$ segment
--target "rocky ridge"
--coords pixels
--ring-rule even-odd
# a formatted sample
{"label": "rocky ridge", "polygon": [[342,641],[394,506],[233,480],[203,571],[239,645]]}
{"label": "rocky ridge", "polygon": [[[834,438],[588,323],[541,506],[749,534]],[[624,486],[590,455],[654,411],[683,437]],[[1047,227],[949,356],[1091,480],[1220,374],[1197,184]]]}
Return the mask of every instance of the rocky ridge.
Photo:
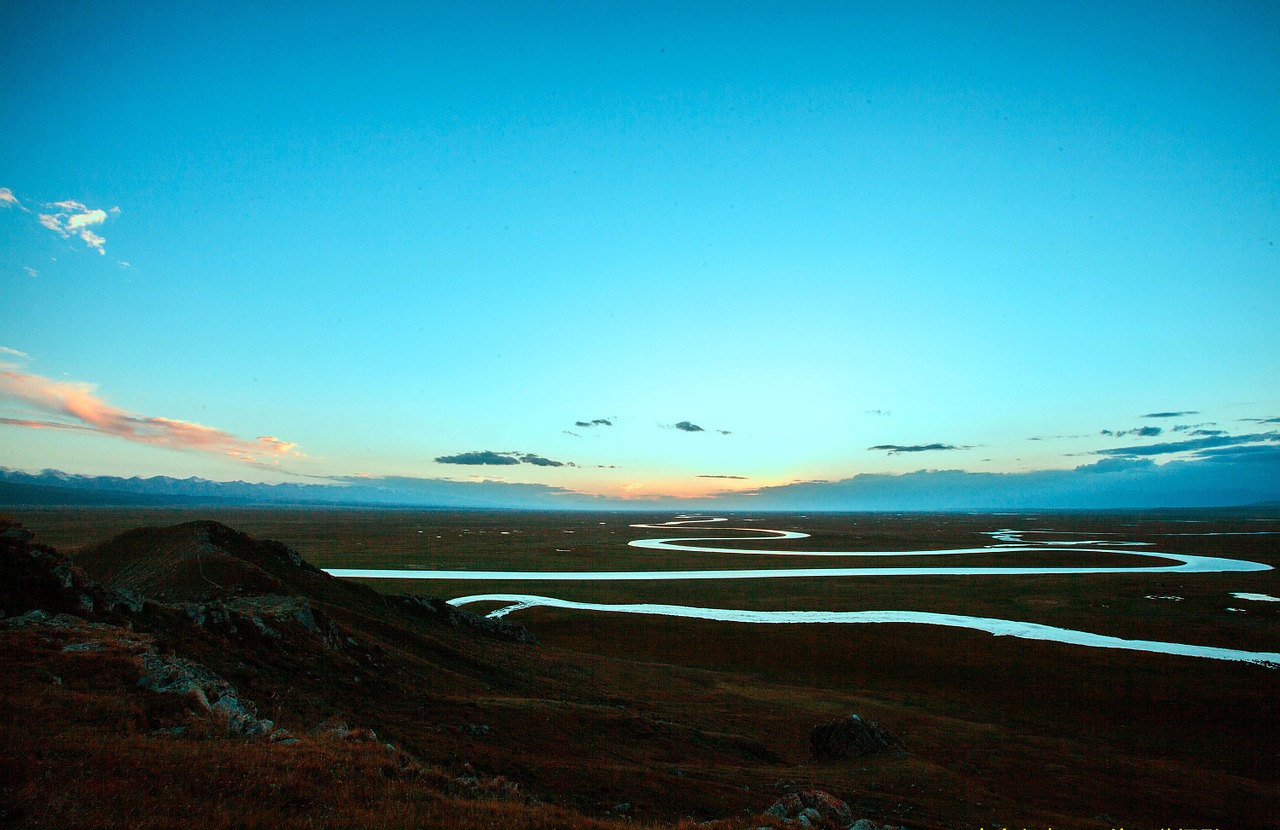
{"label": "rocky ridge", "polygon": [[[337,582],[279,542],[255,540],[216,522],[195,522],[168,528],[149,528],[132,531],[96,547],[85,556],[95,571],[106,576],[107,584],[97,581],[73,559],[35,541],[31,530],[5,522],[0,528],[0,630],[42,630],[57,637],[63,652],[83,654],[114,653],[126,655],[137,670],[137,686],[157,694],[173,694],[190,701],[193,710],[220,720],[232,735],[289,739],[289,734],[258,714],[257,705],[241,696],[229,681],[205,665],[173,654],[157,645],[157,638],[184,626],[216,637],[241,639],[248,636],[293,649],[309,642],[326,651],[351,650],[361,645],[306,596],[276,593],[251,594],[247,588],[266,585],[282,591],[299,588],[285,573],[281,579],[270,571],[294,569],[303,577]],[[532,634],[516,622],[487,620],[454,608],[436,597],[416,596],[382,600],[439,624],[522,643],[536,642]],[[222,583],[194,590],[184,572],[192,562],[201,575],[210,558],[220,559],[218,573],[248,575],[248,582]],[[188,598],[164,603],[141,595],[134,585],[155,585],[159,578],[164,592]],[[166,541],[173,549],[159,549]]]}

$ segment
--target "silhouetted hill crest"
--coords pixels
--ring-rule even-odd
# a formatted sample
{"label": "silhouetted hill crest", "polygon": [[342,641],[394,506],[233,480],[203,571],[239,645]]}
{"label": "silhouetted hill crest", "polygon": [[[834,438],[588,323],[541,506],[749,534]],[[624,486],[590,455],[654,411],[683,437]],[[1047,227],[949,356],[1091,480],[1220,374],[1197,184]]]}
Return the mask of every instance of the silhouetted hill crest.
{"label": "silhouetted hill crest", "polygon": [[[391,606],[420,619],[516,642],[536,643],[536,638],[524,625],[508,620],[490,620],[452,606],[433,596],[383,596],[367,586],[333,577],[307,562],[295,551],[278,541],[257,539],[213,520],[199,520],[166,527],[136,528],[94,545],[78,550],[73,563],[106,588],[133,593],[166,604],[183,607],[192,620],[202,623],[218,613],[245,611],[251,619],[287,618],[322,636],[328,645],[339,647],[343,639],[328,623],[327,615],[318,608],[313,612],[308,602],[318,602],[327,607],[341,607],[376,619],[385,615]],[[305,610],[296,602],[282,602],[290,598],[304,601]],[[222,611],[212,611],[205,605],[211,603]]]}
{"label": "silhouetted hill crest", "polygon": [[268,594],[284,595],[307,594],[315,577],[328,577],[303,561],[299,555],[279,542],[255,539],[216,521],[195,521],[167,527],[138,528],[78,551],[74,562],[97,580],[112,588],[125,588],[163,602],[196,601],[213,598]]}

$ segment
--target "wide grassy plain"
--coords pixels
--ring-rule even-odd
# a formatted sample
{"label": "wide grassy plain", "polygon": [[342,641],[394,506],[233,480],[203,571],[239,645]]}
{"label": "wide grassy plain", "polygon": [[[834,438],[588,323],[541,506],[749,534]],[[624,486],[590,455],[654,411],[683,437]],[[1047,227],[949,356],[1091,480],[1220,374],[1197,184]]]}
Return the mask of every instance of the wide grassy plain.
{"label": "wide grassy plain", "polygon": [[[568,700],[560,713],[549,699],[477,694],[465,703],[467,720],[491,726],[488,735],[449,745],[448,753],[518,780],[532,792],[575,794],[577,809],[627,800],[638,815],[659,818],[689,814],[695,801],[702,818],[758,811],[789,781],[806,781],[848,800],[857,813],[913,827],[1280,827],[1280,671],[1253,664],[1056,644],[924,625],[760,625],[537,608],[512,615],[535,632],[545,659],[574,669],[598,699],[589,712]],[[637,530],[632,524],[671,521],[673,514],[231,509],[8,509],[45,543],[69,550],[135,527],[212,518],[257,537],[279,539],[318,567],[545,571],[828,567],[882,565],[1128,566],[1160,564],[1140,552],[1153,550],[1244,559],[1280,567],[1280,513],[1274,510],[1129,514],[905,515],[738,515],[719,525]],[[1114,636],[1280,652],[1280,604],[1236,599],[1233,591],[1280,596],[1280,570],[1249,573],[906,576],[685,581],[606,581],[370,580],[378,591],[445,596],[511,592],[606,603],[643,602],[766,610],[918,610],[1026,621]],[[994,530],[1046,531],[1036,541],[1095,539],[1154,543],[1127,556],[1082,550],[874,560],[737,555],[636,549],[628,540],[672,536],[746,536],[726,526],[801,531],[810,539],[732,543],[728,546],[805,550],[925,550],[988,545]],[[854,761],[812,761],[808,756],[808,727],[850,711],[878,721],[902,739],[904,750]],[[378,699],[369,698],[366,721],[379,725]]]}

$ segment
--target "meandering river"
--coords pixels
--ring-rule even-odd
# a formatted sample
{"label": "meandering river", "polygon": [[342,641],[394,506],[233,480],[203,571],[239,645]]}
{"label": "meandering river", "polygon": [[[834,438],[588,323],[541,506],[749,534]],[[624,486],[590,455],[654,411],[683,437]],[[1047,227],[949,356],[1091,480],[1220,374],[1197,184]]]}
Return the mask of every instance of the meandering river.
{"label": "meandering river", "polygon": [[[582,581],[819,578],[871,576],[1104,574],[1111,573],[1196,573],[1253,572],[1271,570],[1271,566],[1250,561],[1145,550],[1151,543],[1090,539],[1040,542],[1024,538],[1027,533],[1067,534],[1054,531],[1020,531],[1005,528],[988,532],[994,543],[984,547],[909,551],[803,551],[711,546],[707,542],[782,541],[809,538],[806,533],[758,528],[724,528],[753,535],[677,537],[633,540],[627,544],[641,549],[758,556],[856,557],[860,558],[969,555],[1018,552],[1088,551],[1161,558],[1177,564],[1158,566],[1112,567],[848,567],[661,571],[477,571],[398,569],[327,569],[337,577],[491,581],[495,580]],[[1280,667],[1280,653],[1247,651],[1162,641],[1134,640],[1019,621],[914,611],[767,611],[643,603],[633,604],[586,603],[530,594],[476,594],[449,600],[455,607],[482,602],[507,603],[487,616],[499,617],[528,608],[547,607],[610,613],[662,615],[718,621],[763,624],[840,624],[905,623],[967,628],[992,634],[1099,648],[1123,649],[1253,663],[1273,668]],[[724,518],[680,517],[664,524],[634,524],[632,528],[665,530],[677,526],[726,522]]]}

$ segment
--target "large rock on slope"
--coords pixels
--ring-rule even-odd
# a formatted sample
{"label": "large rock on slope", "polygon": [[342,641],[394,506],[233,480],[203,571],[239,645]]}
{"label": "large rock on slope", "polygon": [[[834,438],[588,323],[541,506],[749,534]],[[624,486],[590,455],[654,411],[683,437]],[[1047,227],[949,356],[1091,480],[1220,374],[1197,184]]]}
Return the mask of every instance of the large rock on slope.
{"label": "large rock on slope", "polygon": [[800,790],[786,795],[768,808],[765,813],[789,824],[793,822],[804,828],[822,825],[844,827],[852,821],[852,812],[844,801],[821,790]]}
{"label": "large rock on slope", "polygon": [[814,726],[810,736],[810,751],[813,759],[844,759],[861,757],[879,752],[897,743],[897,739],[878,723],[860,718],[856,713],[847,717]]}
{"label": "large rock on slope", "polygon": [[205,666],[175,656],[149,652],[141,657],[144,673],[138,682],[139,686],[158,693],[170,693],[191,697],[203,710],[219,716],[225,720],[230,731],[244,735],[267,735],[274,729],[273,721],[258,718],[256,708],[251,702],[240,699],[236,691],[229,682]]}

